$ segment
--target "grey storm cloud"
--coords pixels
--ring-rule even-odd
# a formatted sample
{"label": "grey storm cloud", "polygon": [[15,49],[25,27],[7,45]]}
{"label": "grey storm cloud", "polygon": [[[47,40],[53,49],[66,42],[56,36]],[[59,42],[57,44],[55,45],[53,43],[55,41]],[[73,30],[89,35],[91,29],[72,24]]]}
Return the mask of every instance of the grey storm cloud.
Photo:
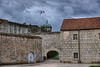
{"label": "grey storm cloud", "polygon": [[[60,31],[60,28],[63,21],[63,19],[81,18],[86,17],[99,17],[100,15],[100,0],[0,0],[0,19],[6,19],[10,21],[21,23],[27,22],[27,24],[31,24],[30,23],[34,25],[42,26],[46,21],[47,19],[49,22],[49,24],[51,24],[53,28],[53,31]],[[40,10],[46,11],[45,12],[44,14],[40,14]]]}

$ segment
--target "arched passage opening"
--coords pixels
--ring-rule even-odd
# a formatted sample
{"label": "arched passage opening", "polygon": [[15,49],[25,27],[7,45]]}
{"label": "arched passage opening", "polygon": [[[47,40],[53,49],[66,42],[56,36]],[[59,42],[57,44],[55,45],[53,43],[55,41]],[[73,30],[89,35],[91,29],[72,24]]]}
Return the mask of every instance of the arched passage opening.
{"label": "arched passage opening", "polygon": [[59,61],[59,53],[56,51],[49,51],[47,54],[47,59],[58,59]]}

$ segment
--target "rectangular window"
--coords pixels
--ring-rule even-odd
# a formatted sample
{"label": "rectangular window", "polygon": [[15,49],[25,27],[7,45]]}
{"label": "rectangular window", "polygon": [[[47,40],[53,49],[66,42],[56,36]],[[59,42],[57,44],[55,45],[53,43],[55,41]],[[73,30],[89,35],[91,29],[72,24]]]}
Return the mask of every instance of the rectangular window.
{"label": "rectangular window", "polygon": [[10,33],[12,33],[12,28],[10,26]]}
{"label": "rectangular window", "polygon": [[74,53],[74,58],[78,58],[78,53]]}
{"label": "rectangular window", "polygon": [[17,29],[16,30],[16,26],[15,24],[14,33],[16,33]]}
{"label": "rectangular window", "polygon": [[100,60],[100,52],[99,54],[99,62]]}
{"label": "rectangular window", "polygon": [[73,34],[73,40],[77,40],[77,34]]}

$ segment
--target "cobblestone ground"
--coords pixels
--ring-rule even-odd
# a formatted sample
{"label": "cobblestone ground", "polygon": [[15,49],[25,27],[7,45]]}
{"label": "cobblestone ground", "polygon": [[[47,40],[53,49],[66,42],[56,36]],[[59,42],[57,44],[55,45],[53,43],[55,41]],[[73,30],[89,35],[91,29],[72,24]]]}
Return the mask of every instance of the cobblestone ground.
{"label": "cobblestone ground", "polygon": [[56,60],[52,59],[50,60],[46,60],[45,62],[41,63],[31,64],[27,64],[17,65],[13,65],[1,66],[0,67],[89,67],[91,65],[100,65],[98,64],[72,64],[64,63],[60,63],[59,60]]}

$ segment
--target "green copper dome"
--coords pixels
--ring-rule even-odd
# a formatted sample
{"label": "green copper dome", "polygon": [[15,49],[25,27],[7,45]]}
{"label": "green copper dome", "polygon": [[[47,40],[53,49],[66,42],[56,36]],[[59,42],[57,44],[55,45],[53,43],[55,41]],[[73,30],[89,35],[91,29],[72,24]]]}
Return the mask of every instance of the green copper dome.
{"label": "green copper dome", "polygon": [[53,27],[49,24],[48,23],[48,19],[45,24],[44,23],[43,27]]}

